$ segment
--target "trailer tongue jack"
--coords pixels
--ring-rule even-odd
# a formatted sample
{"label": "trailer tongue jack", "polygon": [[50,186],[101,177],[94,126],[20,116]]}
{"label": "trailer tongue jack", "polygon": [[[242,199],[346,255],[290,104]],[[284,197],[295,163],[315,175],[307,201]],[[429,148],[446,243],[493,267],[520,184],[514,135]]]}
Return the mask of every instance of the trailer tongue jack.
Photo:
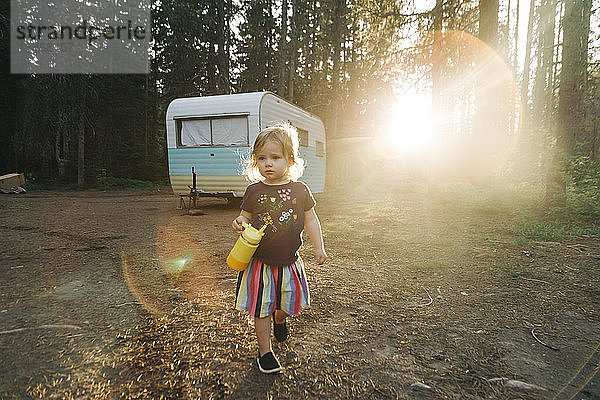
{"label": "trailer tongue jack", "polygon": [[[197,199],[200,197],[215,197],[224,198],[231,202],[235,198],[236,194],[234,191],[218,192],[207,192],[201,189],[198,189],[196,185],[196,174],[194,168],[195,167],[191,167],[192,175],[192,186],[187,185],[191,192],[184,194],[180,194],[180,200],[179,205],[177,209],[186,209],[188,214],[190,214],[192,209],[197,210]],[[193,214],[199,214],[197,212]]]}

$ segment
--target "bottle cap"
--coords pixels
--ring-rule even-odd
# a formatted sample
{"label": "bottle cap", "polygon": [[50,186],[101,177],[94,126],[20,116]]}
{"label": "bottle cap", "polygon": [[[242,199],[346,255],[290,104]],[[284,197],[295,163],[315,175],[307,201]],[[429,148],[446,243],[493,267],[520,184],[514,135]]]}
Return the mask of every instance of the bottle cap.
{"label": "bottle cap", "polygon": [[258,230],[251,225],[244,222],[242,224],[244,228],[242,234],[245,239],[254,244],[258,244],[264,234],[264,231],[266,227],[266,224],[264,225]]}

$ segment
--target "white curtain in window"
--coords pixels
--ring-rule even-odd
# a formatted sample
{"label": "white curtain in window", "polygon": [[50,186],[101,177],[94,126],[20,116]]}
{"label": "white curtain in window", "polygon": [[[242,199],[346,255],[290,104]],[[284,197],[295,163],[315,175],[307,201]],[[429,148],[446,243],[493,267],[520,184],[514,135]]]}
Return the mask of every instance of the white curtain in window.
{"label": "white curtain in window", "polygon": [[248,134],[247,117],[234,117],[230,118],[220,118],[212,120],[213,145],[223,145],[227,146],[236,145],[248,145]]}
{"label": "white curtain in window", "polygon": [[184,146],[192,146],[211,145],[210,120],[206,119],[207,120],[188,120],[182,121],[181,136],[181,144]]}

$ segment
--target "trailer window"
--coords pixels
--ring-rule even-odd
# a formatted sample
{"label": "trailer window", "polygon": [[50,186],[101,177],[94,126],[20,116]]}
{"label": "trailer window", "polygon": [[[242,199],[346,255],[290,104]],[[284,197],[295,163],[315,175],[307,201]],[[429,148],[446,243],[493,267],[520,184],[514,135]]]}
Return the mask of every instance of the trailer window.
{"label": "trailer window", "polygon": [[178,138],[178,145],[184,147],[221,146],[249,146],[248,127],[248,121],[246,116],[232,116],[232,117],[177,120]]}
{"label": "trailer window", "polygon": [[309,138],[308,131],[303,129],[297,128],[299,145],[300,146],[308,147],[309,145]]}
{"label": "trailer window", "polygon": [[188,146],[195,147],[193,146],[211,145],[210,120],[183,120],[181,123],[181,138],[180,142],[182,146]]}
{"label": "trailer window", "polygon": [[325,154],[324,149],[324,143],[320,141],[316,141],[315,143],[316,149],[316,156],[319,157],[324,157]]}
{"label": "trailer window", "polygon": [[248,132],[247,117],[235,117],[233,118],[225,118],[213,119],[211,120],[212,126],[212,135],[213,145],[235,146],[238,145],[248,145]]}

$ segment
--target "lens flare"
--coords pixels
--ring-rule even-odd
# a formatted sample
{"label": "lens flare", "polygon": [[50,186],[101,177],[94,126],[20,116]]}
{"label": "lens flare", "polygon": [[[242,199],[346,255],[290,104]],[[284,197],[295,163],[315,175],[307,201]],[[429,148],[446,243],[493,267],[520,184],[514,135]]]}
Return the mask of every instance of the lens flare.
{"label": "lens flare", "polygon": [[130,267],[129,261],[124,251],[121,251],[121,257],[122,271],[125,281],[130,292],[137,301],[147,310],[154,314],[163,314],[165,311],[161,304],[159,298],[155,296],[153,292],[145,289],[148,288],[144,283],[144,274],[135,273],[135,270]]}
{"label": "lens flare", "polygon": [[482,181],[505,167],[516,146],[521,126],[521,103],[519,90],[513,74],[503,59],[490,47],[479,39],[465,32],[449,31],[435,36],[440,42],[441,54],[444,66],[444,80],[440,83],[442,100],[439,115],[434,116],[436,133],[430,149],[428,165],[431,174],[438,178],[463,179],[473,182]]}
{"label": "lens flare", "polygon": [[[441,50],[436,66],[441,69],[439,81],[435,82],[436,87],[435,100],[430,91],[417,92],[415,88],[401,94],[397,94],[401,89],[394,89],[394,101],[382,102],[389,105],[386,110],[378,110],[375,125],[381,127],[373,136],[372,146],[359,149],[358,155],[365,163],[382,160],[398,169],[425,175],[434,182],[447,180],[479,182],[503,170],[514,151],[521,129],[521,102],[518,87],[510,68],[494,50],[479,39],[465,32],[447,31],[435,36],[437,44]],[[427,43],[433,43],[433,33]]]}
{"label": "lens flare", "polygon": [[[217,277],[221,276],[228,271],[224,261],[224,257],[214,252],[214,244],[200,240],[201,236],[196,225],[192,224],[188,225],[183,224],[178,220],[172,220],[168,225],[160,228],[156,240],[156,252],[160,266],[171,285],[177,289],[179,294],[189,299],[194,299],[201,293],[207,293],[214,292],[217,288],[218,281]],[[199,279],[200,276],[205,277],[214,277],[214,279],[207,278]]]}
{"label": "lens flare", "polygon": [[172,218],[166,225],[157,228],[155,247],[150,249],[128,249],[121,253],[123,275],[131,294],[150,312],[159,314],[167,312],[171,309],[175,301],[182,298],[193,300],[203,296],[208,298],[220,291],[219,284],[223,278],[230,278],[226,274],[231,272],[226,266],[224,256],[215,251],[214,244],[197,239],[201,236],[196,225],[192,223],[188,224],[180,216]]}
{"label": "lens flare", "polygon": [[166,271],[171,275],[176,277],[180,276],[186,267],[186,264],[190,265],[194,264],[193,263],[192,257],[180,257],[182,258],[177,258],[164,261],[164,266]]}
{"label": "lens flare", "polygon": [[433,129],[432,121],[431,98],[415,93],[401,95],[393,106],[386,124],[385,123],[383,137],[380,141],[380,151],[406,155],[417,152],[423,152],[430,141]]}

